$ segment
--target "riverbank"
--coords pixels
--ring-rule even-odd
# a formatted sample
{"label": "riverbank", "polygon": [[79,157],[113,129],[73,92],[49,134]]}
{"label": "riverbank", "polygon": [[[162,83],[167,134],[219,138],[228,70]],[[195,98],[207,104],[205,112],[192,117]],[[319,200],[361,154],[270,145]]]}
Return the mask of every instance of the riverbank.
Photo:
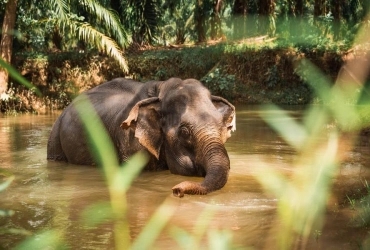
{"label": "riverbank", "polygon": [[297,74],[298,66],[302,59],[306,59],[315,65],[334,82],[339,71],[346,59],[347,49],[338,45],[318,46],[282,45],[274,40],[265,41],[262,37],[257,39],[231,43],[208,44],[193,46],[173,46],[157,48],[151,48],[144,50],[127,51],[126,56],[130,70],[128,74],[124,74],[115,61],[95,52],[76,51],[68,52],[58,52],[43,54],[22,53],[15,55],[13,64],[24,77],[41,90],[43,95],[39,97],[32,91],[16,84],[11,85],[8,93],[9,97],[6,101],[2,101],[0,108],[3,112],[11,110],[18,111],[44,112],[48,110],[62,109],[67,106],[76,95],[85,90],[117,77],[130,77],[140,81],[155,80],[165,80],[171,77],[194,78],[201,80],[210,90],[213,94],[223,96],[234,103],[247,104],[256,104],[269,103],[295,105],[307,104],[313,101],[312,91],[302,77],[305,73]]}

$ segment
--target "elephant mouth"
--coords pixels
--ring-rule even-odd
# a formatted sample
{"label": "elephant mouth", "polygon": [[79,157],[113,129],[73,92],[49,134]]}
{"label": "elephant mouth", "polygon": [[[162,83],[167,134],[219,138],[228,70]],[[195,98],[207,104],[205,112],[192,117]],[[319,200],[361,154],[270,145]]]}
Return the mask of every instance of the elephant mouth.
{"label": "elephant mouth", "polygon": [[194,165],[196,170],[197,170],[197,176],[204,177],[206,176],[206,173],[204,168],[196,164]]}

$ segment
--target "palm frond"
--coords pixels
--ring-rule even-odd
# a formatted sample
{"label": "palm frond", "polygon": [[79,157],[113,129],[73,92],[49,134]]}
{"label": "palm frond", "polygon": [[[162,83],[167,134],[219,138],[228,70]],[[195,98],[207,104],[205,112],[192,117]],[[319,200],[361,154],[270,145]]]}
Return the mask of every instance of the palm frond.
{"label": "palm frond", "polygon": [[101,5],[101,4],[94,0],[84,0],[82,4],[91,14],[95,15],[98,19],[104,26],[108,30],[112,32],[118,43],[121,47],[125,47],[129,43],[128,38],[128,36],[121,23],[118,15],[114,10],[108,9]]}
{"label": "palm frond", "polygon": [[123,51],[119,49],[118,44],[114,40],[100,32],[93,27],[89,23],[83,22],[85,23],[78,22],[71,20],[68,24],[69,27],[78,34],[79,38],[83,40],[88,43],[92,43],[100,50],[115,59],[119,64],[122,69],[123,69],[125,73],[128,73],[128,66],[127,62],[123,56]]}
{"label": "palm frond", "polygon": [[68,5],[66,1],[64,0],[50,0],[49,2],[52,10],[55,10],[55,12],[60,19],[66,19],[67,17],[68,9]]}

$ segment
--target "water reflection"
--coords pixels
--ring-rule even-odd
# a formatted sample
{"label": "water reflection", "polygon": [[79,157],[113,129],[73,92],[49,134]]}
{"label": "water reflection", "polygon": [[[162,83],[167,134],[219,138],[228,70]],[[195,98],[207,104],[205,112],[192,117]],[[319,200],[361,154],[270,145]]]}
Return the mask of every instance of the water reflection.
{"label": "water reflection", "polygon": [[[156,209],[167,199],[174,199],[176,206],[176,212],[170,223],[191,232],[196,222],[205,210],[210,209],[215,213],[207,229],[226,229],[231,231],[235,243],[244,247],[250,246],[259,249],[267,248],[269,239],[273,239],[274,222],[276,218],[276,199],[263,191],[261,186],[252,175],[260,170],[261,162],[265,162],[287,175],[291,172],[296,152],[259,118],[257,107],[239,106],[237,110],[237,129],[226,145],[231,161],[231,170],[228,183],[223,189],[205,196],[185,196],[182,200],[171,196],[171,187],[185,180],[201,181],[201,178],[171,175],[168,171],[158,172],[144,172],[135,181],[127,196],[129,207],[128,217],[130,224],[131,237],[135,239]],[[81,223],[81,212],[89,206],[98,202],[109,201],[108,192],[100,169],[88,166],[79,166],[63,163],[46,161],[46,144],[52,125],[59,114],[48,115],[22,115],[15,117],[0,117],[0,160],[1,168],[5,168],[15,175],[16,179],[6,191],[0,194],[0,208],[15,210],[15,216],[0,219],[0,227],[11,228],[22,228],[35,232],[48,229],[58,229],[63,231],[68,245],[72,249],[106,249],[113,248],[113,227],[110,223],[89,227]],[[360,147],[355,151],[349,152],[338,177],[339,183],[335,188],[341,191],[348,189],[365,175],[364,167],[369,161],[369,153]],[[172,249],[178,245],[170,235],[168,226],[157,242],[158,248]],[[16,245],[25,236],[13,235],[0,235],[0,248],[8,249]],[[339,245],[350,240],[339,234],[338,238],[334,238],[328,243]],[[302,115],[302,108],[288,111],[299,120]],[[310,247],[315,248],[314,239]]]}

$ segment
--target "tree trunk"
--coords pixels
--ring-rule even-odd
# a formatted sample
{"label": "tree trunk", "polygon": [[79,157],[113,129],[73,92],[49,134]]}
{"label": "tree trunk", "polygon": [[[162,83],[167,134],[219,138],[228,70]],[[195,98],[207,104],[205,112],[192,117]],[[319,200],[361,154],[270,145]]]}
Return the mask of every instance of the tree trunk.
{"label": "tree trunk", "polygon": [[340,30],[341,14],[341,10],[342,0],[331,0],[331,11],[333,14],[333,19],[334,17],[333,24],[333,36],[334,40],[338,40],[340,37]]}
{"label": "tree trunk", "polygon": [[243,38],[247,36],[247,23],[248,5],[248,1],[250,0],[235,0],[233,8],[233,27],[234,39],[238,39]]}
{"label": "tree trunk", "polygon": [[303,0],[298,0],[294,3],[290,1],[289,4],[289,13],[290,27],[290,31],[291,35],[296,36],[300,36],[298,35],[302,34],[302,28],[303,28],[302,24],[304,11],[303,10]]}
{"label": "tree trunk", "polygon": [[325,14],[325,0],[315,0],[314,7],[314,18],[317,19],[317,17],[321,16]]}
{"label": "tree trunk", "polygon": [[[15,24],[17,4],[18,0],[9,0],[6,5],[4,18],[2,28],[2,35],[0,45],[0,56],[6,63],[10,64],[11,60],[12,53],[13,39],[13,31]],[[0,67],[0,95],[6,91],[8,86],[8,80],[9,76],[8,72],[4,69]]]}
{"label": "tree trunk", "polygon": [[220,14],[222,2],[222,0],[215,0],[215,2],[213,8],[213,13],[211,23],[211,38],[213,39],[217,39],[221,37],[222,37],[221,21]]}
{"label": "tree trunk", "polygon": [[198,37],[198,42],[201,43],[206,41],[205,21],[205,18],[203,14],[203,9],[204,7],[203,0],[197,0],[196,6],[195,9],[195,20],[196,24],[195,24]]}
{"label": "tree trunk", "polygon": [[304,12],[303,9],[303,0],[297,0],[296,3],[295,7],[296,11],[296,15],[302,17],[303,17]]}
{"label": "tree trunk", "polygon": [[259,0],[259,7],[258,11],[259,17],[259,29],[260,33],[265,34],[263,33],[268,33],[271,35],[273,35],[275,31],[274,16],[275,4],[275,0]]}

